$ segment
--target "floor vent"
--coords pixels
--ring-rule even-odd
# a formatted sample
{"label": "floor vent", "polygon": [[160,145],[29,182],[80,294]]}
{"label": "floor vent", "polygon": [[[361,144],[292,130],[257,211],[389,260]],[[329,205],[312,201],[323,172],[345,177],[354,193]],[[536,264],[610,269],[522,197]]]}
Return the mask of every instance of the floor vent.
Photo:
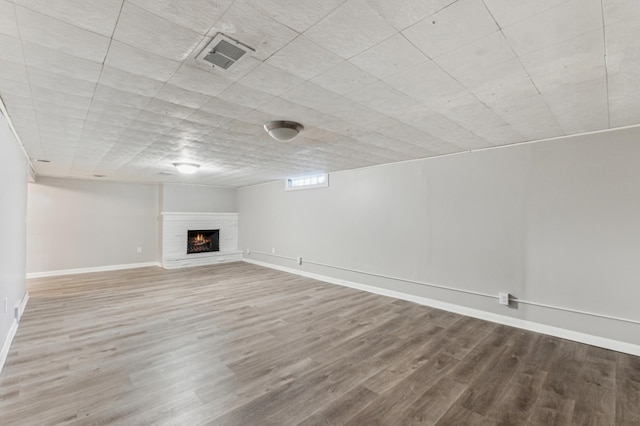
{"label": "floor vent", "polygon": [[251,56],[255,50],[243,44],[220,33],[218,33],[196,58],[196,61],[200,63],[221,71],[225,71],[230,69],[239,62]]}

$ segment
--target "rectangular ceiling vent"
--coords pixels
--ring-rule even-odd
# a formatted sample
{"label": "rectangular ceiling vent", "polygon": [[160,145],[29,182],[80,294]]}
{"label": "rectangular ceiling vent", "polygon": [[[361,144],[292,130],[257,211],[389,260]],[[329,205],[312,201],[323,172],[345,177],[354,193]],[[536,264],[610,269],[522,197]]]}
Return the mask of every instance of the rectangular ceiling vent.
{"label": "rectangular ceiling vent", "polygon": [[255,50],[246,45],[228,37],[220,33],[218,33],[196,58],[196,61],[200,63],[221,71],[225,71],[231,69],[234,65],[251,56]]}

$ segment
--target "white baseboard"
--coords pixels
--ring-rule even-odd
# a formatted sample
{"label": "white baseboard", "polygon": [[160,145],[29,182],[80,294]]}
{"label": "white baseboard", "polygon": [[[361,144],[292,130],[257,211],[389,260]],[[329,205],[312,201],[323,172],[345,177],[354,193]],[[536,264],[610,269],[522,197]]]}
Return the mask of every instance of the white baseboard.
{"label": "white baseboard", "polygon": [[28,291],[26,292],[22,300],[17,302],[15,308],[14,315],[16,319],[18,323],[22,317],[23,314],[30,296]]}
{"label": "white baseboard", "polygon": [[14,337],[17,331],[20,319],[26,307],[26,305],[29,299],[29,294],[30,293],[26,292],[22,300],[17,303],[15,315],[14,319],[0,351],[0,373],[1,373],[8,355]]}
{"label": "white baseboard", "polygon": [[633,355],[640,356],[640,345],[615,340],[578,332],[571,330],[520,319],[436,300],[423,297],[340,279],[265,262],[244,258],[243,261],[249,263],[298,275],[330,283],[416,303],[427,306],[463,315],[548,335],[604,348]]}
{"label": "white baseboard", "polygon": [[27,273],[26,275],[26,279],[67,275],[87,273],[111,271],[156,266],[160,267],[161,266],[159,262],[145,262],[143,263],[135,263],[95,267],[72,269],[39,272]]}

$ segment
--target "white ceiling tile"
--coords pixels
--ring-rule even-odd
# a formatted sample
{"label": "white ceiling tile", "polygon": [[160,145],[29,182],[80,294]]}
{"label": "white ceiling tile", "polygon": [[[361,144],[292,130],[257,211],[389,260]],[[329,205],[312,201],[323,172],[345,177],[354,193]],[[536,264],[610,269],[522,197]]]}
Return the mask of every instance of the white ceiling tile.
{"label": "white ceiling tile", "polygon": [[29,80],[27,74],[27,69],[23,63],[18,63],[1,59],[0,60],[1,78],[5,80],[28,84]]}
{"label": "white ceiling tile", "polygon": [[67,118],[78,119],[84,120],[87,116],[88,108],[77,108],[58,104],[44,100],[40,99],[34,99],[34,104],[37,114],[41,114],[42,112],[46,112],[50,114],[62,116]]}
{"label": "white ceiling tile", "polygon": [[120,117],[125,124],[128,120],[134,120],[141,110],[138,108],[115,104],[102,100],[94,98],[91,104],[90,111],[88,119],[94,119],[98,121],[100,120],[99,116],[109,116]]}
{"label": "white ceiling tile", "polygon": [[376,81],[376,78],[365,72],[347,61],[344,61],[314,78],[310,81],[316,84],[335,93],[342,95]]}
{"label": "white ceiling tile", "polygon": [[182,63],[140,50],[114,40],[113,40],[106,59],[105,64],[128,72],[134,74],[143,76],[160,81],[168,81]]}
{"label": "white ceiling tile", "polygon": [[275,20],[301,33],[316,23],[343,3],[346,0],[327,0],[319,2],[316,0],[247,0],[248,3],[263,14],[269,16]]}
{"label": "white ceiling tile", "polygon": [[219,32],[227,35],[254,49],[256,58],[264,61],[298,36],[297,32],[271,18],[266,14],[252,6],[243,0],[237,0],[215,24],[209,32],[208,36],[213,36]]}
{"label": "white ceiling tile", "polygon": [[169,83],[181,88],[195,92],[201,93],[206,95],[215,96],[219,94],[231,85],[233,81],[216,72],[202,70],[202,69],[183,64],[174,74],[169,81]]}
{"label": "white ceiling tile", "polygon": [[244,77],[240,82],[242,85],[267,93],[277,96],[301,84],[304,80],[278,68],[276,68],[268,64],[264,63]]}
{"label": "white ceiling tile", "polygon": [[56,73],[62,74],[66,76],[91,82],[97,82],[102,68],[102,64],[63,53],[31,43],[24,42],[24,56],[27,66]]}
{"label": "white ceiling tile", "polygon": [[276,98],[268,103],[257,108],[257,109],[270,115],[272,120],[284,120],[300,122],[305,126],[313,127],[324,121],[327,117],[326,115],[319,112],[294,103],[281,98]]}
{"label": "white ceiling tile", "polygon": [[181,139],[188,140],[196,140],[207,134],[212,132],[212,127],[208,125],[195,122],[188,120],[184,120],[174,127],[167,135],[175,135]]}
{"label": "white ceiling tile", "polygon": [[[259,110],[250,110],[250,111],[238,117],[242,121],[259,125],[262,125],[269,121],[273,120],[273,113],[269,113],[263,112]],[[307,128],[305,126],[305,134]]]}
{"label": "white ceiling tile", "polygon": [[79,96],[57,91],[47,88],[33,85],[32,88],[33,99],[47,100],[56,104],[75,108],[88,110],[91,103],[91,98],[89,97]]}
{"label": "white ceiling tile", "polygon": [[622,0],[604,0],[602,1],[604,16],[604,21],[606,26],[617,22],[629,20],[636,20],[640,14],[640,3],[636,1]]}
{"label": "white ceiling tile", "polygon": [[568,0],[539,0],[535,1],[521,0],[484,0],[486,5],[502,29],[516,23],[525,20],[549,10],[567,1]]}
{"label": "white ceiling tile", "polygon": [[612,127],[632,125],[640,123],[640,95],[640,75],[637,71],[640,66],[640,48],[630,49],[613,54],[607,56],[608,85],[609,101],[609,109],[611,124]]}
{"label": "white ceiling tile", "polygon": [[38,86],[52,89],[60,92],[83,97],[92,97],[97,83],[85,80],[69,77],[62,74],[51,73],[37,68],[28,68],[29,80],[32,86]]}
{"label": "white ceiling tile", "polygon": [[324,138],[328,138],[337,134],[330,131],[320,127],[305,127],[304,132],[304,137],[308,139],[315,140],[319,140]]}
{"label": "white ceiling tile", "polygon": [[183,120],[180,118],[171,116],[163,114],[157,114],[146,110],[139,112],[135,120],[163,127],[172,128]]}
{"label": "white ceiling tile", "polygon": [[430,16],[452,4],[456,0],[429,0],[431,1],[417,0],[391,1],[384,0],[369,0],[368,4],[390,24],[397,30],[402,30]]}
{"label": "white ceiling tile", "polygon": [[460,0],[445,9],[407,29],[402,32],[410,41],[431,58],[435,58],[454,50],[497,31],[498,27],[484,4],[481,0]]}
{"label": "white ceiling tile", "polygon": [[12,1],[0,0],[0,33],[13,37],[18,38],[19,34],[17,24],[15,18],[15,12],[14,5]]}
{"label": "white ceiling tile", "polygon": [[344,96],[371,109],[389,116],[401,115],[406,110],[416,106],[418,103],[407,95],[400,92],[380,80],[373,83],[358,90]]}
{"label": "white ceiling tile", "polygon": [[184,60],[200,42],[202,36],[196,32],[168,21],[125,1],[113,38],[121,42],[153,54],[176,61]]}
{"label": "white ceiling tile", "polygon": [[216,127],[221,126],[232,120],[232,118],[208,112],[202,110],[198,110],[191,115],[187,119],[188,121],[193,122],[211,127],[211,131]]}
{"label": "white ceiling tile", "polygon": [[311,108],[313,108],[317,105],[336,99],[339,95],[314,83],[307,81],[287,92],[286,92],[279,97],[281,97],[295,103]]}
{"label": "white ceiling tile", "polygon": [[[0,74],[0,94],[4,94],[26,96],[31,96],[31,88],[25,76],[25,81],[19,82],[5,79],[3,74]],[[2,69],[2,61],[0,61],[0,69]],[[4,68],[3,71],[4,74]]]}
{"label": "white ceiling tile", "polygon": [[170,0],[129,0],[130,2],[155,14],[167,20],[202,34],[206,34],[207,32],[229,7],[233,2],[233,0],[219,0],[213,2],[209,0],[184,0],[180,1]]}
{"label": "white ceiling tile", "polygon": [[[127,128],[123,135],[128,131],[138,131],[146,133],[144,140],[154,140],[164,134],[169,132],[169,131],[180,123],[180,121],[176,122],[171,126],[166,125],[163,123],[152,123],[145,120],[141,120],[142,113],[138,114],[137,118],[128,124]],[[149,116],[145,116],[145,118],[149,118]]]}
{"label": "white ceiling tile", "polygon": [[567,41],[555,44],[532,53],[520,57],[520,59],[530,75],[534,76],[564,69],[568,67],[573,67],[577,64],[586,69],[602,64],[605,50],[602,29],[595,30]]}
{"label": "white ceiling tile", "polygon": [[588,81],[601,80],[605,83],[605,77],[604,58],[601,59],[599,64],[583,63],[577,63],[568,65],[553,72],[535,75],[532,79],[539,91],[543,94],[551,93],[555,91],[569,89],[573,88],[572,85]]}
{"label": "white ceiling tile", "polygon": [[202,106],[201,110],[207,112],[231,118],[236,118],[241,116],[251,111],[251,109],[238,104],[226,101],[217,97],[212,99],[206,104]]}
{"label": "white ceiling tile", "polygon": [[599,130],[609,128],[608,117],[607,94],[606,85],[603,78],[594,80],[581,82],[573,85],[571,89],[567,88],[563,90],[543,94],[543,95],[564,131],[569,134]]}
{"label": "white ceiling tile", "polygon": [[339,97],[328,102],[316,106],[315,109],[321,112],[343,120],[352,124],[365,127],[372,123],[379,122],[388,118],[388,116],[372,110],[344,97]]}
{"label": "white ceiling tile", "polygon": [[[131,117],[120,117],[120,121],[115,120],[116,116],[112,115],[90,112],[85,122],[85,126],[83,128],[83,133],[104,135],[106,137],[110,140],[117,140],[122,133],[127,129],[123,126],[126,126],[135,119]],[[102,118],[106,116],[106,120]],[[114,117],[114,120],[109,119]]]}
{"label": "white ceiling tile", "polygon": [[429,60],[422,52],[415,47],[401,34],[396,35],[361,53],[353,57],[349,61],[363,70],[379,78],[383,78],[389,75],[411,68]]}
{"label": "white ceiling tile", "polygon": [[220,99],[246,107],[251,108],[256,108],[268,102],[274,98],[273,95],[236,83],[227,89],[218,96]]}
{"label": "white ceiling tile", "polygon": [[4,95],[3,98],[4,103],[6,104],[10,111],[24,110],[24,109],[28,110],[33,109],[33,99],[29,97],[22,95]]}
{"label": "white ceiling tile", "polygon": [[497,80],[515,80],[526,78],[528,74],[505,40],[501,32],[495,32],[490,35],[440,57],[434,60],[448,73],[468,89],[472,90],[492,83]]}
{"label": "white ceiling tile", "polygon": [[122,5],[122,0],[57,0],[53,1],[47,0],[14,0],[14,2],[29,9],[36,10],[43,14],[67,23],[104,36],[111,37]]}
{"label": "white ceiling tile", "polygon": [[578,65],[553,72],[533,77],[534,82],[547,102],[563,130],[568,134],[608,128],[607,91],[606,74],[604,64],[587,69]]}
{"label": "white ceiling tile", "polygon": [[22,48],[22,44],[19,38],[14,37],[10,36],[0,33],[0,59],[20,64],[24,64],[24,58]]}
{"label": "white ceiling tile", "polygon": [[30,42],[74,56],[96,62],[103,63],[111,39],[63,22],[20,6],[16,6],[17,19],[20,30],[20,35],[23,41]]}
{"label": "white ceiling tile", "polygon": [[[638,14],[633,19],[629,19],[620,21],[607,25],[605,32],[606,32],[606,49],[607,55],[612,54],[634,48],[640,47],[640,31],[638,27]],[[604,39],[604,34],[600,34]]]}
{"label": "white ceiling tile", "polygon": [[196,109],[162,100],[157,98],[153,98],[145,108],[145,111],[147,111],[160,115],[182,119],[186,118],[193,113]]}
{"label": "white ceiling tile", "polygon": [[456,99],[446,106],[441,107],[438,112],[453,122],[466,129],[483,139],[490,145],[502,145],[508,143],[512,143],[523,141],[524,137],[511,128],[508,123],[501,118],[473,96],[465,96]]}
{"label": "white ceiling tile", "polygon": [[100,84],[106,86],[138,95],[149,97],[153,97],[161,90],[164,85],[163,82],[126,72],[119,69],[108,66],[105,66],[100,77]]}
{"label": "white ceiling tile", "polygon": [[266,62],[268,64],[286,71],[296,76],[306,80],[310,79],[343,61],[341,58],[325,49],[301,35],[295,39],[289,44],[269,58]]}
{"label": "white ceiling tile", "polygon": [[405,113],[402,117],[399,117],[398,120],[427,133],[445,142],[451,146],[456,146],[462,150],[476,149],[491,146],[489,143],[477,135],[464,128],[438,113],[426,108],[421,108],[414,111]]}
{"label": "white ceiling tile", "polygon": [[569,0],[557,6],[531,18],[503,29],[506,39],[518,55],[523,56],[547,47],[570,40],[599,28],[601,29],[603,24],[601,0]]}
{"label": "white ceiling tile", "polygon": [[160,90],[156,96],[156,98],[164,101],[190,108],[198,109],[210,101],[213,97],[200,93],[191,91],[169,84],[165,84],[165,86]]}
{"label": "white ceiling tile", "polygon": [[269,136],[265,132],[261,124],[250,123],[240,120],[232,120],[224,125],[222,128],[229,131],[233,132],[237,132],[241,134],[248,135],[260,135],[263,140],[270,140]]}
{"label": "white ceiling tile", "polygon": [[318,44],[324,47],[337,55],[347,59],[392,36],[396,32],[363,0],[348,0],[325,18],[305,32],[306,36]]}
{"label": "white ceiling tile", "polygon": [[100,84],[97,84],[93,99],[119,106],[123,106],[138,109],[142,109],[150,102],[151,97],[142,96],[137,94],[134,94]]}
{"label": "white ceiling tile", "polygon": [[503,81],[491,87],[486,86],[483,90],[475,92],[476,97],[492,110],[527,140],[543,139],[564,134],[563,131],[542,95],[540,95],[537,89],[529,78],[515,81]]}
{"label": "white ceiling tile", "polygon": [[390,138],[388,146],[393,147],[394,145],[393,140],[397,140],[404,143],[411,145],[411,150],[417,158],[423,158],[432,156],[438,154],[426,148],[426,146],[434,137],[413,127],[399,121],[393,118],[388,118],[377,123],[371,126],[371,130],[381,134]]}
{"label": "white ceiling tile", "polygon": [[439,65],[432,61],[422,63],[417,66],[384,78],[383,80],[392,87],[424,104],[431,105],[446,103],[451,99],[468,93],[468,90],[450,75],[443,70]]}

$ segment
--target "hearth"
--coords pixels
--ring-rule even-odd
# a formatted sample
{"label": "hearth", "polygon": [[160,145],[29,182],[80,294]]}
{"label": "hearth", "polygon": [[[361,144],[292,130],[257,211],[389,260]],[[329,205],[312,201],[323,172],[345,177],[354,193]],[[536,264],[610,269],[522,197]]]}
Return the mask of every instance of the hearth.
{"label": "hearth", "polygon": [[219,229],[213,230],[188,230],[187,247],[187,254],[210,252],[214,252],[219,251]]}

